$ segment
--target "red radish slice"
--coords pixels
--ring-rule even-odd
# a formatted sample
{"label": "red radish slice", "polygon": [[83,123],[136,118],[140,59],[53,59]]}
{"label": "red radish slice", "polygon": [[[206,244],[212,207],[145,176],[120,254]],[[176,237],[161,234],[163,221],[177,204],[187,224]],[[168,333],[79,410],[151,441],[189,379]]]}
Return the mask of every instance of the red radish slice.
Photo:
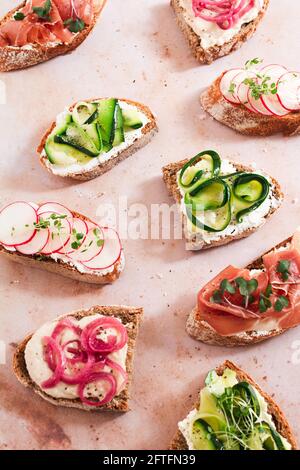
{"label": "red radish slice", "polygon": [[233,69],[224,73],[224,74],[220,82],[220,90],[223,96],[226,100],[232,104],[239,104],[239,102],[238,98],[236,94],[236,85],[234,88],[234,92],[232,93],[229,91],[232,84],[235,85],[235,78],[240,74],[241,70],[242,69]]}
{"label": "red radish slice", "polygon": [[34,225],[38,220],[37,212],[29,203],[20,201],[7,205],[0,213],[0,243],[4,245],[11,246],[21,245],[29,242],[34,237],[36,230]]}
{"label": "red radish slice", "polygon": [[288,114],[288,110],[285,109],[281,104],[276,93],[274,96],[273,94],[269,94],[267,95],[263,95],[261,96],[261,100],[266,109],[272,114],[278,117],[280,117],[284,116]]}
{"label": "red radish slice", "polygon": [[50,212],[57,213],[63,215],[67,215],[67,217],[70,221],[73,219],[73,215],[70,210],[61,204],[60,203],[52,202],[49,202],[42,204],[39,208],[37,212],[39,216],[41,213]]}
{"label": "red radish slice", "polygon": [[50,218],[54,215],[59,216],[63,214],[56,213],[56,214],[51,211],[49,212],[42,213],[39,215],[40,219],[39,220],[43,219],[44,221],[47,220],[50,222],[49,232],[50,232],[48,241],[44,248],[39,253],[46,255],[50,255],[57,252],[63,248],[68,242],[70,238],[71,234],[71,224],[67,218],[62,219],[58,219],[61,225],[59,229],[55,226],[55,220]]}
{"label": "red radish slice", "polygon": [[300,96],[299,92],[300,86],[300,72],[289,72],[282,75],[279,79],[277,85],[277,93],[278,99],[282,106],[288,111],[296,111],[300,109]]}
{"label": "red radish slice", "polygon": [[257,99],[257,100],[252,96],[251,91],[249,88],[248,93],[248,100],[250,104],[256,112],[260,114],[269,116],[273,114],[272,113],[266,109],[261,99]]}
{"label": "red radish slice", "polygon": [[76,262],[87,262],[91,260],[97,256],[103,249],[103,243],[101,243],[104,237],[102,228],[96,224],[92,222],[88,222],[88,232],[84,242],[79,249],[67,255]]}
{"label": "red radish slice", "polygon": [[262,75],[268,76],[276,82],[278,78],[287,72],[287,68],[281,65],[277,64],[271,64],[261,68],[259,73]]}
{"label": "red radish slice", "polygon": [[[239,101],[239,103],[246,107],[249,111],[254,112],[255,112],[255,110],[249,101],[248,97],[249,85],[244,84],[244,78],[243,80],[240,84],[237,89],[237,94]],[[246,78],[257,80],[256,74],[253,72],[249,71],[247,72],[247,76]]]}
{"label": "red radish slice", "polygon": [[17,250],[21,253],[27,255],[33,255],[38,253],[42,251],[45,247],[49,239],[49,237],[50,233],[48,229],[44,229],[40,230],[37,230],[35,235],[34,236],[31,241],[23,245],[17,247]]}
{"label": "red radish slice", "polygon": [[[72,231],[70,239],[66,245],[60,250],[58,251],[62,254],[66,254],[65,255],[73,253],[75,249],[71,247],[74,242],[77,242],[82,245],[84,242],[86,238],[88,231],[88,227],[87,223],[83,220],[79,218],[74,218],[73,220]],[[76,235],[80,235],[79,234],[84,236],[80,239],[76,238]]]}
{"label": "red radish slice", "polygon": [[97,270],[106,269],[112,266],[119,260],[121,253],[122,248],[118,233],[114,230],[110,228],[102,228],[104,235],[104,245],[103,249],[99,255],[95,257],[89,262],[81,262],[85,267],[92,270]]}

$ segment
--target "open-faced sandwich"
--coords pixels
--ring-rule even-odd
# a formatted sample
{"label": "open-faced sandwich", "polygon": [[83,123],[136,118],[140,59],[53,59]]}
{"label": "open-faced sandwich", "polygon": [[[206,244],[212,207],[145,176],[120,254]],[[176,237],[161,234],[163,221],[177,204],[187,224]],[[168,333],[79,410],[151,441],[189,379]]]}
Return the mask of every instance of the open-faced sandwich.
{"label": "open-faced sandwich", "polygon": [[56,202],[47,202],[39,205],[21,201],[10,204],[0,210],[0,254],[12,260],[22,264],[43,269],[47,271],[57,273],[75,280],[91,283],[100,284],[111,283],[117,279],[124,268],[124,256],[120,240],[116,231],[108,227],[101,227],[87,217],[75,212]]}
{"label": "open-faced sandwich", "polygon": [[186,329],[188,333],[194,338],[209,344],[228,346],[241,346],[259,342],[278,335],[300,324],[300,230],[298,229],[294,236],[284,241],[267,253],[263,255],[245,268],[238,268],[230,265],[199,291],[197,305],[188,317]]}
{"label": "open-faced sandwich", "polygon": [[139,103],[124,99],[108,98],[98,99],[78,102],[58,115],[56,122],[52,124],[44,136],[37,150],[42,164],[46,169],[55,175],[65,177],[69,177],[80,180],[88,180],[103,174],[117,164],[122,161],[147,144],[157,130],[156,121],[149,108]]}
{"label": "open-faced sandwich", "polygon": [[33,334],[26,337],[16,350],[13,363],[14,371],[19,381],[26,386],[54,405],[76,408],[88,411],[99,411],[103,410],[124,412],[128,411],[129,387],[132,379],[134,350],[140,322],[144,310],[140,308],[121,306],[95,306],[88,310],[77,311],[60,317],[53,321],[46,323]]}
{"label": "open-faced sandwich", "polygon": [[171,5],[175,12],[179,26],[186,38],[196,59],[201,63],[205,63],[210,64],[215,60],[228,54],[242,46],[242,44],[254,34],[258,25],[262,19],[269,4],[269,0],[171,0]]}
{"label": "open-faced sandwich", "polygon": [[81,44],[96,24],[97,19],[107,0],[27,0],[8,13],[0,20],[0,71],[3,72],[21,69],[32,66],[73,50]]}
{"label": "open-faced sandwich", "polygon": [[200,153],[190,160],[184,160],[176,163],[172,163],[163,168],[163,177],[169,191],[179,206],[183,224],[184,233],[186,241],[186,250],[198,250],[210,248],[226,244],[232,241],[248,236],[262,226],[271,215],[280,205],[283,197],[278,182],[263,172],[225,159],[221,159],[215,151],[208,150]]}
{"label": "open-faced sandwich", "polygon": [[194,408],[183,421],[178,423],[178,430],[171,444],[172,450],[270,450],[297,450],[297,445],[292,431],[283,413],[271,397],[261,390],[251,377],[230,361],[226,361],[222,365],[208,373],[205,382],[205,387],[201,389],[198,400]]}
{"label": "open-faced sandwich", "polygon": [[282,65],[274,64],[263,66],[260,59],[256,58],[247,62],[243,68],[236,68],[228,70],[218,77],[212,85],[202,93],[200,100],[203,107],[213,118],[225,125],[245,135],[264,136],[280,133],[287,135],[295,135],[300,133],[300,72],[290,71]]}

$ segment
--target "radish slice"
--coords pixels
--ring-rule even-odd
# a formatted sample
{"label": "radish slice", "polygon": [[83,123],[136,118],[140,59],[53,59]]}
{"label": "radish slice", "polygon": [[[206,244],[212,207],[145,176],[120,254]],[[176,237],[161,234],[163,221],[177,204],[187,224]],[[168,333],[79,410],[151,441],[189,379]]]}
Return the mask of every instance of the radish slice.
{"label": "radish slice", "polygon": [[81,262],[85,267],[92,270],[96,270],[107,269],[113,265],[119,260],[121,253],[122,248],[118,233],[114,230],[110,228],[102,228],[104,235],[104,245],[103,249],[100,254],[99,254],[90,261],[86,262]]}
{"label": "radish slice", "polygon": [[[39,216],[39,221],[42,219],[50,222],[49,231],[50,232],[48,241],[44,248],[41,250],[41,254],[50,255],[57,252],[63,248],[68,242],[70,238],[71,234],[71,224],[67,218],[61,219],[57,219],[55,220],[51,218],[54,214],[59,216],[63,214],[56,214],[51,211],[49,212],[41,213]],[[61,225],[59,229],[55,225],[56,220],[59,220],[60,224]]]}
{"label": "radish slice", "polygon": [[0,213],[0,243],[9,246],[15,246],[27,243],[34,237],[36,230],[34,225],[38,220],[37,212],[29,203],[20,201],[11,204],[5,207]]}
{"label": "radish slice", "polygon": [[[239,69],[234,69],[227,71],[223,76],[220,82],[220,90],[223,96],[226,100],[232,104],[239,104],[239,101],[236,92],[236,85],[235,78],[240,74],[241,70]],[[234,92],[232,93],[229,91],[232,84],[235,85],[234,88]]]}
{"label": "radish slice", "polygon": [[51,212],[63,215],[67,215],[67,217],[71,222],[73,218],[73,215],[71,211],[60,203],[52,202],[48,202],[43,204],[42,204],[39,208],[37,212],[38,214],[39,215],[46,212]]}
{"label": "radish slice", "polygon": [[88,232],[85,239],[84,243],[80,247],[80,248],[69,254],[69,257],[75,261],[80,262],[90,261],[98,255],[103,249],[103,231],[101,227],[96,224],[92,222],[88,222]]}
{"label": "radish slice", "polygon": [[268,94],[270,95],[265,95],[261,96],[261,100],[266,109],[272,114],[278,117],[281,117],[287,115],[289,111],[282,106],[278,98],[277,94],[273,95],[274,94]]}
{"label": "radish slice", "polygon": [[[72,231],[70,239],[66,245],[60,250],[59,249],[59,253],[67,255],[73,253],[75,250],[72,246],[73,243],[76,242],[81,245],[83,244],[86,238],[88,231],[88,227],[87,223],[83,220],[79,218],[74,218],[73,220]],[[77,236],[81,236],[78,239]]]}
{"label": "radish slice", "polygon": [[282,106],[288,111],[296,111],[300,109],[300,92],[299,94],[300,86],[300,72],[289,72],[282,75],[279,79],[277,85],[277,93],[278,99]]}
{"label": "radish slice", "polygon": [[273,114],[268,110],[265,107],[261,99],[262,98],[256,99],[254,98],[251,93],[251,91],[249,88],[248,93],[248,100],[250,104],[256,112],[260,114],[269,116]]}
{"label": "radish slice", "polygon": [[249,85],[247,85],[243,83],[246,77],[247,78],[257,80],[256,74],[254,72],[248,71],[247,70],[247,74],[246,74],[237,88],[237,94],[239,101],[239,103],[246,107],[249,111],[254,112],[255,112],[255,110],[249,101],[248,97]]}
{"label": "radish slice", "polygon": [[267,76],[268,76],[276,82],[276,77],[277,79],[285,73],[287,72],[287,68],[281,65],[277,64],[270,64],[260,69],[260,74]]}
{"label": "radish slice", "polygon": [[41,230],[37,230],[34,236],[31,241],[23,245],[17,247],[17,250],[21,253],[27,255],[33,255],[38,253],[42,251],[45,247],[49,239],[49,237],[50,233],[48,229],[43,229]]}

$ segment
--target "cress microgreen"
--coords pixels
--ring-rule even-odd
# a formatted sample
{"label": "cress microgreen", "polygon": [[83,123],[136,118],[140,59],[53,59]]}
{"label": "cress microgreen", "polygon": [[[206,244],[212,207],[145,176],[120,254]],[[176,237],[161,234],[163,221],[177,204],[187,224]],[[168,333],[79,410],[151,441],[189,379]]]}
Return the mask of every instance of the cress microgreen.
{"label": "cress microgreen", "polygon": [[68,18],[68,19],[64,21],[64,25],[73,33],[77,33],[81,31],[85,28],[85,24],[84,21],[78,18],[74,19],[72,18]]}
{"label": "cress microgreen", "polygon": [[21,12],[16,12],[14,16],[14,19],[17,21],[22,21],[25,17],[25,15]]}
{"label": "cress microgreen", "polygon": [[276,270],[277,273],[280,274],[283,281],[287,281],[288,279],[290,274],[289,270],[291,263],[289,260],[282,260],[278,262]]}
{"label": "cress microgreen", "polygon": [[50,19],[50,11],[52,7],[52,5],[51,0],[46,0],[43,6],[41,7],[33,7],[32,9],[33,11],[40,19],[49,21],[48,20]]}
{"label": "cress microgreen", "polygon": [[276,312],[281,312],[283,309],[288,307],[289,305],[289,301],[287,297],[283,296],[279,296],[276,301],[274,305],[274,308]]}
{"label": "cress microgreen", "polygon": [[248,60],[245,64],[245,69],[248,70],[257,65],[263,62],[262,59],[258,58],[256,58]]}

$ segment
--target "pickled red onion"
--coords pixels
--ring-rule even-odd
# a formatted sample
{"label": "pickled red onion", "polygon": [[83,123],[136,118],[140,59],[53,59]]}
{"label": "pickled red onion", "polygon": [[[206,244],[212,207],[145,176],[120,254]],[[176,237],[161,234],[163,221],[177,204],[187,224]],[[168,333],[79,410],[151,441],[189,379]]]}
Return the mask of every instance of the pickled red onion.
{"label": "pickled red onion", "polygon": [[[111,318],[103,317],[95,320],[86,326],[82,332],[81,337],[81,343],[85,350],[96,353],[107,354],[119,350],[123,348],[127,342],[128,338],[126,329],[119,321],[112,317]],[[111,335],[107,337],[107,341],[97,338],[99,334],[99,330],[108,328],[116,330],[117,335]],[[119,341],[117,340],[119,335]]]}
{"label": "pickled red onion", "polygon": [[[116,394],[117,389],[117,385],[115,377],[111,374],[104,372],[100,372],[96,373],[92,372],[91,373],[87,373],[85,377],[79,385],[78,391],[80,399],[83,403],[89,406],[102,406],[109,402],[113,399]],[[111,388],[107,392],[103,399],[99,401],[94,401],[90,400],[84,395],[85,389],[88,385],[99,380],[103,382],[107,382]]]}
{"label": "pickled red onion", "polygon": [[[196,16],[207,21],[216,23],[220,28],[226,30],[232,28],[238,21],[241,18],[252,9],[255,5],[255,0],[192,0],[192,4],[193,10]],[[211,12],[211,15],[208,13]]]}
{"label": "pickled red onion", "polygon": [[66,362],[63,352],[60,346],[56,342],[53,338],[49,337],[44,337],[44,342],[45,348],[44,353],[45,359],[50,368],[53,372],[52,376],[41,384],[43,388],[51,388],[58,384],[60,381],[65,368]]}

